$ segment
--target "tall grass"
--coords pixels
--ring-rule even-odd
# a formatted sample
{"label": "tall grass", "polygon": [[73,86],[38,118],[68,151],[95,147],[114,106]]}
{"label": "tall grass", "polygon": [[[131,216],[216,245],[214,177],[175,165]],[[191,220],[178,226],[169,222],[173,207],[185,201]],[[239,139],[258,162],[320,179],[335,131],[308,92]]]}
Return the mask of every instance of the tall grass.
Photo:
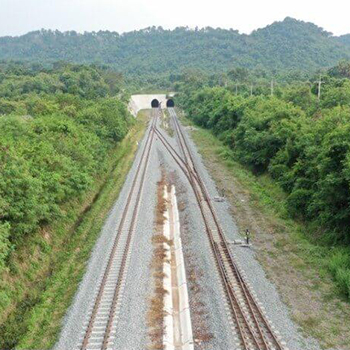
{"label": "tall grass", "polygon": [[345,249],[338,249],[330,256],[328,266],[338,286],[343,294],[350,298],[350,254],[349,250],[344,248]]}

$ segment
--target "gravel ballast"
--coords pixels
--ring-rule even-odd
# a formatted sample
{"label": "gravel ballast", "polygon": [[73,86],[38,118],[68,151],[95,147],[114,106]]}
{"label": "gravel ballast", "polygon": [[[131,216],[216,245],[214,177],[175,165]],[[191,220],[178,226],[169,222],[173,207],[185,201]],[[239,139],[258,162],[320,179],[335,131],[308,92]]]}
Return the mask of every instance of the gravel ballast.
{"label": "gravel ballast", "polygon": [[[132,181],[137,170],[137,165],[141,157],[142,150],[146,141],[147,131],[136,154],[134,163],[127,177],[118,199],[110,212],[103,228],[90,257],[84,277],[81,282],[73,301],[63,321],[63,327],[58,341],[54,348],[57,349],[75,349],[79,343],[79,340],[85,328],[84,325],[88,308],[92,305],[96,289],[103,274],[114,240],[124,207],[125,207],[128,194],[132,185]],[[143,206],[146,198],[154,198],[151,186],[144,186],[144,188],[134,239],[131,248],[132,256],[137,248],[134,243],[139,240],[139,236],[143,236],[143,232],[152,233],[152,224],[146,226],[147,222],[152,222],[153,210],[145,211]],[[132,270],[134,261],[137,262],[138,259],[130,259],[127,274],[128,277],[125,284],[123,302],[125,296],[130,295],[130,291],[126,288],[129,284],[129,276],[140,275],[147,281],[148,276]],[[149,182],[149,171],[155,167],[149,167],[146,175]],[[142,279],[137,282],[142,286]],[[122,313],[122,309],[120,319],[123,323]],[[138,309],[141,303],[136,303]],[[142,334],[140,328],[137,333]],[[142,222],[141,228],[138,224]],[[156,182],[156,175],[153,177]],[[143,283],[147,286],[147,282]],[[125,348],[130,350],[130,347]]]}
{"label": "gravel ballast", "polygon": [[[196,345],[195,349],[239,350],[230,323],[221,285],[196,199],[187,179],[161,142],[155,137],[142,195],[135,233],[130,251],[125,285],[118,312],[116,337],[114,348],[120,350],[130,350],[147,349],[149,342],[147,335],[146,317],[152,290],[150,271],[150,262],[152,254],[152,236],[154,228],[154,212],[156,204],[157,183],[161,177],[161,166],[165,169],[169,177],[175,184],[179,203],[184,207],[180,209],[181,229],[186,269],[188,276],[192,268],[198,269],[199,291],[195,292],[189,288],[189,297],[193,327],[201,327],[206,329],[208,340]],[[83,324],[86,320],[86,313],[93,300],[96,287],[103,273],[126,200],[146,138],[145,136],[141,143],[133,164],[117,201],[111,210],[90,258],[86,272],[70,308],[63,322],[63,327],[55,349],[75,349],[84,329]],[[256,293],[259,301],[263,303],[268,317],[279,332],[290,350],[313,350],[320,349],[314,340],[303,338],[296,326],[290,319],[287,307],[282,303],[276,290],[266,277],[263,270],[255,258],[253,249],[233,248],[233,253]],[[213,202],[220,221],[228,240],[241,239],[234,221],[231,216],[229,204]],[[187,137],[198,170],[211,196],[219,196],[215,184],[206,170],[193,142]],[[175,138],[170,137],[163,130],[163,134],[176,150],[180,152]],[[196,310],[200,304],[202,310]]]}
{"label": "gravel ballast", "polygon": [[[316,350],[321,349],[316,340],[311,338],[306,338],[299,332],[296,324],[291,320],[287,307],[282,302],[275,287],[267,278],[263,269],[256,259],[254,250],[245,248],[232,246],[231,250],[239,265],[246,276],[257,296],[257,300],[263,304],[266,311],[267,316],[275,327],[290,350]],[[222,227],[226,236],[229,241],[243,239],[239,233],[236,225],[230,213],[230,205],[227,201],[221,202],[212,201]],[[207,188],[209,195],[213,198],[219,195],[215,184],[204,165],[200,155],[187,130],[183,128],[187,136],[188,144],[190,148],[198,171]],[[196,234],[197,230],[192,233]]]}

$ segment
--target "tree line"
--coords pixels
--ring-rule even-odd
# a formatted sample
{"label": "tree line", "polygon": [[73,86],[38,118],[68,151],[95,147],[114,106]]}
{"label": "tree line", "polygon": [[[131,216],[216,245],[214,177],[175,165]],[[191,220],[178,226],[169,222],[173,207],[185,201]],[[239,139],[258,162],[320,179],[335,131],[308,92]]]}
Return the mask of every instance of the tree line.
{"label": "tree line", "polygon": [[[310,223],[315,227],[313,232],[319,241],[329,245],[340,244],[349,245],[350,241],[350,84],[349,77],[350,64],[344,62],[331,69],[323,77],[321,100],[318,100],[318,85],[312,82],[308,84],[290,84],[278,88],[272,97],[267,88],[258,95],[251,95],[247,90],[237,95],[233,85],[227,87],[202,85],[196,78],[187,77],[186,81],[176,84],[179,91],[177,99],[186,111],[187,115],[194,123],[210,130],[233,150],[234,157],[257,174],[268,173],[283,189],[287,195],[286,204],[288,212],[295,218]],[[337,253],[332,259],[330,266],[339,284],[346,294],[350,296],[350,255],[347,249],[345,254]]]}
{"label": "tree line", "polygon": [[133,121],[123,101],[115,96],[118,88],[113,81],[113,76],[94,67],[78,65],[60,64],[55,68],[43,70],[30,68],[22,64],[1,64],[0,69],[0,270],[8,268],[11,253],[17,249],[28,235],[33,235],[39,230],[65,215],[64,207],[70,200],[82,198],[94,181],[98,173],[102,171],[110,150],[124,138]]}
{"label": "tree line", "polygon": [[213,73],[224,72],[233,67],[248,68],[275,74],[284,71],[297,71],[308,72],[335,65],[340,59],[350,58],[350,47],[348,36],[337,37],[313,24],[300,21],[288,17],[283,22],[276,22],[249,35],[241,34],[236,30],[229,30],[207,27],[203,29],[182,27],[167,31],[161,27],[153,27],[122,34],[106,31],[78,33],[73,31],[65,32],[46,30],[35,31],[19,37],[0,37],[0,59],[9,60],[20,60],[48,64],[58,61],[68,61],[78,63],[93,63],[111,66],[114,70],[151,83],[156,78],[178,73],[182,70],[195,69]]}

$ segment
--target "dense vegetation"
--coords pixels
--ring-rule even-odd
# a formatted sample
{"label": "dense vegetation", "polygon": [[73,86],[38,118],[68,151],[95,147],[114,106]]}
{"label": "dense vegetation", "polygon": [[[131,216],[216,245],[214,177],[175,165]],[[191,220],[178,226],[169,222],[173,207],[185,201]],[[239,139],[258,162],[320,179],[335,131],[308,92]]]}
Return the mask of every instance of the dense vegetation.
{"label": "dense vegetation", "polygon": [[[133,158],[137,140],[141,137],[143,128],[140,123],[134,124],[134,120],[129,113],[120,90],[120,78],[118,74],[91,66],[57,64],[51,69],[43,69],[40,65],[12,64],[1,64],[0,69],[0,348],[51,348],[60,328],[61,320],[83,273],[86,262],[108,211],[117,196]],[[132,125],[133,133],[124,138]]]}
{"label": "dense vegetation", "polygon": [[[316,84],[290,85],[276,89],[273,97],[267,88],[258,90],[251,95],[248,89],[241,89],[241,93],[236,94],[234,86],[222,87],[201,86],[198,80],[188,78],[186,82],[177,86],[180,91],[178,99],[191,119],[200,126],[210,129],[231,148],[236,159],[253,170],[256,174],[267,173],[282,187],[287,194],[286,206],[290,215],[299,220],[312,223],[314,236],[318,241],[331,246],[342,244],[348,246],[350,242],[350,84],[349,76],[350,64],[343,62],[328,72],[323,78],[322,93],[318,102]],[[330,267],[343,291],[350,297],[350,255],[345,247],[345,251],[337,250],[330,262]]]}
{"label": "dense vegetation", "polygon": [[7,267],[10,255],[25,238],[64,214],[64,205],[72,198],[81,197],[93,182],[110,149],[123,139],[131,123],[131,119],[124,103],[111,95],[111,89],[104,79],[102,73],[94,68],[81,66],[64,66],[56,70],[34,73],[28,71],[21,65],[15,66],[3,66],[0,72],[0,270]]}
{"label": "dense vegetation", "polygon": [[[114,181],[122,182],[121,169],[116,169],[118,163],[126,173],[142,129],[121,152],[120,142],[128,141],[127,133],[133,122],[124,104],[125,89],[138,90],[143,86],[170,87],[179,91],[178,100],[194,123],[211,130],[231,148],[235,158],[258,174],[269,174],[287,193],[286,207],[289,213],[298,220],[311,223],[315,238],[327,246],[346,247],[331,251],[329,268],[345,294],[350,295],[350,227],[350,65],[344,61],[322,76],[322,96],[318,102],[317,78],[312,72],[332,66],[341,59],[350,58],[350,36],[335,37],[312,24],[288,18],[247,35],[241,35],[237,31],[208,28],[199,30],[150,28],[121,35],[110,32],[84,33],[49,31],[42,30],[19,37],[0,37],[0,110],[0,348],[52,346],[57,333],[60,320],[74,292],[99,229],[96,220],[102,225],[108,202],[111,206],[118,192]],[[114,194],[105,197],[80,231],[76,229],[86,210],[95,200],[108,178],[108,173],[113,179],[106,191]],[[270,85],[272,78],[275,82],[273,97]],[[117,160],[111,156],[116,150],[120,151]],[[65,244],[64,252],[54,245]],[[75,63],[94,63],[93,67]]]}
{"label": "dense vegetation", "polygon": [[161,75],[178,74],[182,69],[191,68],[201,69],[207,72],[223,72],[234,67],[242,67],[273,73],[277,71],[294,70],[310,71],[334,65],[341,59],[350,57],[350,48],[348,36],[336,37],[313,24],[286,18],[285,20],[255,31],[251,35],[239,34],[239,31],[208,28],[191,30],[185,27],[168,30],[154,27],[122,34],[106,31],[79,34],[75,32],[43,31],[32,32],[19,37],[0,37],[0,59],[28,60],[34,62],[54,62],[60,60],[82,63],[110,64],[115,70],[135,77],[141,76],[152,81],[155,73]]}

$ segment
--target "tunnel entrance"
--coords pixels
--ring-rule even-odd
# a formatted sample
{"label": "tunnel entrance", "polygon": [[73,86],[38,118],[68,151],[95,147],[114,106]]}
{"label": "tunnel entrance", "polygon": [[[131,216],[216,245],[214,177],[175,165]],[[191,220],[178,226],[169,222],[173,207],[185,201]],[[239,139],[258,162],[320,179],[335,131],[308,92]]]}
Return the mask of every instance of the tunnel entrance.
{"label": "tunnel entrance", "polygon": [[168,99],[166,105],[169,109],[169,107],[172,108],[175,106],[173,99]]}
{"label": "tunnel entrance", "polygon": [[151,103],[152,108],[158,108],[159,106],[159,101],[157,99],[153,99]]}

